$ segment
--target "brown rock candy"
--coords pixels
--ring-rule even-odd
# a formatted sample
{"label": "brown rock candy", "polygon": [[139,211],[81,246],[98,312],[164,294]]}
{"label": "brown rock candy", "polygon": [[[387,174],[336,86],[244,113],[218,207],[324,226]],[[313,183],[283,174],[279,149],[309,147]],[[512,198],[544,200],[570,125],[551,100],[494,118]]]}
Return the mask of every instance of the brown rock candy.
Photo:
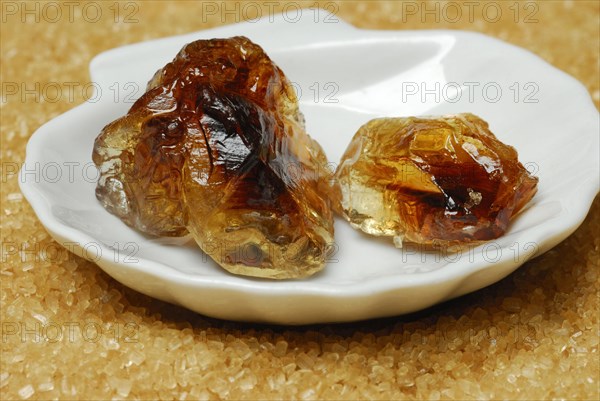
{"label": "brown rock candy", "polygon": [[461,242],[490,240],[503,235],[511,219],[534,196],[538,179],[530,175],[519,161],[515,149],[499,141],[490,131],[486,122],[473,114],[460,114],[436,118],[385,118],[372,120],[360,128],[347,148],[337,169],[334,196],[335,207],[355,227],[369,234],[380,236],[393,236],[397,246],[401,246],[403,241],[425,244],[457,244]]}
{"label": "brown rock candy", "polygon": [[187,44],[172,61],[154,75],[145,93],[125,115],[105,127],[94,143],[93,159],[101,173],[96,190],[97,197],[105,208],[131,226],[145,233],[158,236],[181,236],[190,232],[203,250],[228,271],[244,275],[274,278],[305,277],[323,268],[327,249],[333,240],[333,221],[329,201],[318,194],[327,187],[325,155],[319,144],[307,135],[293,88],[283,73],[258,45],[243,37],[228,39],[200,40]]}

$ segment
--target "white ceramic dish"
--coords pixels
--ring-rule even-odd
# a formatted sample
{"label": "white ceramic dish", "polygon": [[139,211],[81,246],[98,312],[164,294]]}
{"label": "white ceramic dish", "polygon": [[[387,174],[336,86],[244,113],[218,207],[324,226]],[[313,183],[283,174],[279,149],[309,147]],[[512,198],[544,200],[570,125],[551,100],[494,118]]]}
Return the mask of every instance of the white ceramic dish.
{"label": "white ceramic dish", "polygon": [[[480,34],[456,31],[362,31],[342,22],[325,22],[326,12],[315,15],[313,10],[293,24],[281,16],[252,23],[244,23],[117,48],[99,55],[90,63],[91,76],[98,90],[94,100],[79,106],[42,126],[28,142],[25,167],[20,172],[21,189],[47,230],[58,241],[80,255],[92,259],[112,277],[130,287],[148,295],[183,306],[203,314],[227,319],[294,324],[356,320],[407,313],[485,287],[508,275],[528,259],[550,249],[574,231],[583,220],[599,187],[599,116],[585,88],[579,82],[524,50]],[[220,268],[187,239],[159,239],[142,236],[105,211],[94,196],[95,170],[90,166],[93,140],[104,125],[125,113],[155,71],[169,61],[185,43],[202,38],[244,35],[261,45],[298,86],[309,133],[322,144],[331,161],[337,161],[358,127],[373,117],[442,114],[469,111],[484,117],[500,139],[516,147],[522,161],[540,177],[538,194],[501,239],[458,255],[395,249],[390,241],[367,238],[339,219],[335,224],[337,249],[325,270],[312,278],[296,281],[273,281],[233,276]]]}

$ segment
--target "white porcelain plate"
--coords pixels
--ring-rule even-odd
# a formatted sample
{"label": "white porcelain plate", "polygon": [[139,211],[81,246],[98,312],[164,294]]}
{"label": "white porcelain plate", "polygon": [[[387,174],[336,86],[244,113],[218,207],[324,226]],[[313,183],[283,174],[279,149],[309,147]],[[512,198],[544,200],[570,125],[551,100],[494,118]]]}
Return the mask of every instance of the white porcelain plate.
{"label": "white porcelain plate", "polygon": [[[530,258],[546,251],[571,234],[585,217],[599,188],[599,115],[583,85],[527,51],[481,34],[457,31],[377,31],[357,29],[332,16],[312,10],[295,22],[282,16],[131,45],[102,53],[91,62],[90,71],[97,93],[90,100],[44,125],[33,135],[27,147],[26,164],[20,175],[21,189],[42,222],[55,239],[78,254],[95,261],[106,273],[135,290],[207,315],[228,319],[293,324],[355,320],[408,313],[487,286],[509,274]],[[309,133],[321,143],[332,163],[338,161],[353,134],[362,124],[375,117],[472,112],[486,119],[499,139],[517,148],[521,161],[539,177],[539,191],[527,209],[517,217],[504,237],[459,254],[394,248],[390,240],[369,238],[352,229],[344,220],[335,221],[336,248],[323,272],[304,280],[272,281],[230,275],[209,259],[189,238],[177,239],[151,238],[136,232],[103,209],[94,196],[96,172],[91,163],[92,142],[105,124],[126,113],[154,72],[172,59],[185,43],[202,38],[227,37],[243,34],[262,46],[296,86]]]}

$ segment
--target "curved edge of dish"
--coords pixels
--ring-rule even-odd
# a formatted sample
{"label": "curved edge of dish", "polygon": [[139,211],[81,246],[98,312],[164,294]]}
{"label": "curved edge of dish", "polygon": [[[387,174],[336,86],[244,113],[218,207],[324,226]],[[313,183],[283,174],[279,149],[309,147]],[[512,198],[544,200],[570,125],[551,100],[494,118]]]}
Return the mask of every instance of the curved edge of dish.
{"label": "curved edge of dish", "polygon": [[[282,316],[277,314],[265,316],[259,305],[238,303],[239,310],[226,311],[218,316],[238,320],[248,320],[274,323],[299,324],[333,321],[346,321],[411,312],[484,287],[511,273],[527,260],[548,250],[569,236],[584,220],[600,187],[600,161],[595,157],[595,174],[588,179],[578,183],[562,210],[571,218],[554,219],[551,225],[542,225],[528,231],[528,240],[542,244],[538,252],[514,263],[508,260],[509,255],[499,261],[496,273],[484,274],[485,267],[466,269],[447,269],[410,276],[403,276],[395,280],[385,278],[344,285],[339,287],[312,283],[299,288],[296,281],[286,281],[274,286],[269,282],[251,280],[237,277],[191,277],[166,266],[149,260],[141,259],[137,263],[124,266],[114,262],[106,256],[95,262],[109,274],[125,284],[130,280],[125,276],[137,277],[141,275],[156,283],[143,292],[166,301],[179,304],[198,312],[210,315],[210,303],[205,301],[202,306],[190,301],[187,295],[193,289],[201,289],[205,292],[233,293],[241,291],[245,301],[259,294],[264,295],[259,299],[271,302],[270,297],[284,294],[293,302],[304,301],[308,299],[318,300],[319,316]],[[19,184],[21,190],[44,226],[53,237],[63,245],[66,240],[81,243],[94,241],[92,237],[57,220],[52,214],[50,201],[45,197],[43,191],[32,182],[25,179],[22,168],[19,174]],[[590,112],[598,113],[586,88],[573,77],[554,67],[529,51],[485,35],[471,32],[447,31],[417,31],[420,35],[455,34],[490,41],[506,46],[558,73],[580,89]],[[34,133],[27,144],[25,164],[35,162],[42,143],[46,136],[52,135],[52,127],[66,120],[75,113],[79,113],[94,104],[84,103],[45,124]],[[396,307],[394,311],[381,307],[375,299],[391,293],[396,298],[401,297],[403,292],[423,291],[434,287],[437,293],[426,302],[410,304],[403,308]],[[92,78],[97,77],[108,64],[117,62],[138,46],[150,46],[154,40],[108,51],[97,56],[90,65]],[[226,33],[241,24],[237,24],[202,32],[204,36],[220,32]],[[351,300],[360,300],[355,310],[343,307],[344,313],[339,313],[339,307],[346,305]],[[182,40],[197,37],[198,33],[177,36]],[[378,34],[399,34],[394,31],[369,31]],[[344,31],[357,29],[343,21]],[[77,247],[75,252],[84,257],[83,249]],[[402,35],[415,34],[415,31],[403,31]],[[597,120],[595,126],[588,127],[598,133]],[[107,247],[102,255],[111,255]],[[158,40],[170,41],[171,37]]]}

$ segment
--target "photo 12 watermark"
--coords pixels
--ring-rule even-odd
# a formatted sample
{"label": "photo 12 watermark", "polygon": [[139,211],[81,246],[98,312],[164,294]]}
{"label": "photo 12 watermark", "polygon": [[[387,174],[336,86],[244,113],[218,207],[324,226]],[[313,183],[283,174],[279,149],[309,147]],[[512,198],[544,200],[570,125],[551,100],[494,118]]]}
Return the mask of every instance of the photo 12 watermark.
{"label": "photo 12 watermark", "polygon": [[478,261],[482,261],[489,264],[494,264],[504,260],[509,260],[515,263],[522,263],[536,256],[539,252],[539,246],[537,242],[523,242],[501,243],[493,240],[471,244],[467,243],[458,245],[445,241],[435,240],[430,244],[416,244],[412,243],[402,244],[398,243],[400,255],[400,260],[404,263],[415,263],[418,265],[426,265],[462,263],[474,264]]}
{"label": "photo 12 watermark", "polygon": [[[109,244],[93,241],[86,242],[66,241],[60,244],[52,241],[39,242],[35,241],[18,242],[14,241],[4,241],[0,243],[0,261],[4,264],[13,261],[18,261],[22,263],[34,262],[35,263],[43,262],[56,263],[67,260],[72,260],[77,254],[88,260],[93,262],[97,262],[104,258],[115,263],[134,264],[140,262],[137,256],[140,250],[140,246],[137,242],[131,241],[115,241]],[[28,266],[33,267],[30,263]]]}
{"label": "photo 12 watermark", "polygon": [[540,89],[538,83],[530,81],[522,82],[517,81],[508,83],[504,82],[489,81],[483,82],[474,81],[454,82],[428,82],[406,81],[401,83],[401,91],[402,103],[414,102],[429,103],[456,103],[460,102],[477,103],[497,103],[504,99],[517,103],[540,103],[539,95]]}
{"label": "photo 12 watermark", "polygon": [[97,23],[104,20],[120,23],[132,24],[139,23],[139,18],[140,3],[136,1],[6,1],[2,0],[0,4],[0,16],[2,23],[17,21],[21,23],[53,23],[66,22],[71,23],[82,21],[89,23]]}
{"label": "photo 12 watermark", "polygon": [[216,20],[222,23],[235,23],[242,22],[255,23],[261,20],[273,23],[278,18],[287,23],[298,23],[302,18],[307,18],[316,23],[338,23],[339,4],[336,2],[315,3],[307,7],[305,4],[293,1],[226,1],[201,1],[201,21],[205,23]]}
{"label": "photo 12 watermark", "polygon": [[139,342],[139,326],[136,322],[116,323],[106,323],[102,324],[92,321],[80,322],[82,321],[57,322],[40,317],[40,321],[31,322],[17,321],[2,321],[1,325],[2,337],[2,343],[8,343],[14,341],[18,341],[24,343],[56,343],[60,342],[75,343],[83,342],[94,343],[101,341],[110,341],[116,343],[135,343]]}
{"label": "photo 12 watermark", "polygon": [[[103,100],[115,103],[121,103],[130,105],[136,102],[145,91],[145,85],[133,81],[121,82],[114,82],[103,86],[95,82],[24,82],[4,81],[1,85],[0,102],[5,103],[13,102],[28,103],[54,103],[63,102],[72,103],[81,100],[91,103],[97,103]],[[290,81],[290,85],[294,90],[298,101],[305,103],[326,104],[334,104],[339,103],[338,93],[341,91],[339,83],[332,81],[323,82],[317,81],[302,84],[298,82]],[[278,85],[278,82],[270,82],[269,85]]]}
{"label": "photo 12 watermark", "polygon": [[412,22],[431,23],[473,23],[477,21],[482,21],[488,23],[495,23],[507,20],[516,23],[538,23],[539,3],[534,1],[415,1],[400,1],[400,20],[404,23]]}
{"label": "photo 12 watermark", "polygon": [[62,102],[73,103],[79,99],[92,103],[100,102],[103,98],[114,103],[118,103],[133,104],[144,92],[144,87],[136,82],[115,82],[103,88],[99,83],[92,82],[19,82],[4,81],[1,85],[1,97],[0,99],[2,103],[16,102],[25,103],[55,103]]}
{"label": "photo 12 watermark", "polygon": [[4,184],[17,176],[20,182],[51,183],[55,184],[61,182],[74,184],[79,182],[96,183],[100,176],[100,171],[96,165],[92,162],[65,161],[61,162],[50,162],[32,162],[28,163],[22,162],[2,162],[0,165],[0,182]]}
{"label": "photo 12 watermark", "polygon": [[[17,179],[22,183],[27,182],[31,183],[72,184],[87,183],[96,184],[101,176],[101,169],[93,162],[71,161],[52,162],[0,162],[0,183],[4,184],[13,179]],[[310,166],[300,162],[293,161],[282,163],[273,162],[271,166],[280,176],[285,177],[288,181],[296,183],[332,178],[338,165],[332,162]],[[198,178],[205,182],[210,178],[210,169],[197,172]]]}

